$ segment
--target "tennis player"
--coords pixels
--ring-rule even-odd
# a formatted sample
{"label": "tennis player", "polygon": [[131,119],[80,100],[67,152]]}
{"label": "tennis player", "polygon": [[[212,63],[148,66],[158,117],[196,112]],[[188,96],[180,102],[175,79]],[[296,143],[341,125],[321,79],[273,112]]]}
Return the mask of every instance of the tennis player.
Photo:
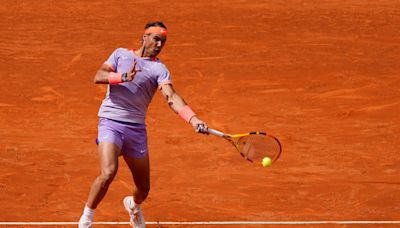
{"label": "tennis player", "polygon": [[196,129],[207,129],[206,123],[201,120],[175,91],[172,85],[170,74],[167,68],[157,57],[166,43],[167,37],[167,27],[159,21],[146,24],[144,34],[141,40],[141,48],[134,50],[120,48],[116,49],[100,68],[93,79],[96,84],[108,84],[108,90],[99,110],[98,139],[98,151],[100,159],[100,173],[92,184],[87,201],[79,221],[79,228],[91,227],[95,210],[105,195],[117,172],[118,166],[118,157],[122,155],[132,174],[135,187],[132,196],[128,196],[123,199],[123,205],[129,214],[131,226],[137,228],[145,228],[145,220],[140,206],[147,197],[150,188],[149,157],[145,119],[148,106],[155,92],[159,89],[170,107],[199,133],[207,132]]}

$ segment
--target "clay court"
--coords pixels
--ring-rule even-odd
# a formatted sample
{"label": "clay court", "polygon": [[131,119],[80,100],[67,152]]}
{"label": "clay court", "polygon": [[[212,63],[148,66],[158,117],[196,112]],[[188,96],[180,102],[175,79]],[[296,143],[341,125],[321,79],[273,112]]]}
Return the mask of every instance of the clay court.
{"label": "clay court", "polygon": [[[276,135],[283,144],[283,154],[279,161],[268,169],[245,162],[228,143],[216,137],[196,134],[192,128],[171,111],[159,92],[155,95],[148,112],[147,122],[151,162],[151,192],[143,208],[147,221],[195,222],[202,221],[400,221],[400,148],[399,143],[400,125],[400,3],[396,1],[334,1],[248,1],[244,0],[220,1],[160,1],[154,0],[132,1],[52,1],[8,1],[0,6],[0,58],[1,88],[0,103],[0,227],[16,227],[5,222],[78,222],[91,184],[99,170],[95,139],[97,135],[97,112],[108,86],[93,84],[93,75],[116,47],[137,48],[145,23],[154,20],[162,20],[169,29],[168,41],[159,58],[169,67],[176,90],[211,127],[232,133],[262,130]],[[124,196],[131,193],[132,180],[128,169],[121,158],[119,172],[96,213],[95,221],[128,222],[128,217],[121,202]],[[152,227],[399,227],[399,223],[351,224],[245,225],[148,225]],[[95,227],[127,227],[127,225],[103,225]],[[29,225],[16,225],[20,227],[33,227]]]}

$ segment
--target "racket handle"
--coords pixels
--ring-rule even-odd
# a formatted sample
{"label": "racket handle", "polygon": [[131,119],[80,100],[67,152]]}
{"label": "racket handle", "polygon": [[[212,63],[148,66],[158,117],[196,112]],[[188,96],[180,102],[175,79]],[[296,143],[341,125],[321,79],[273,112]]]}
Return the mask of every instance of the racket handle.
{"label": "racket handle", "polygon": [[218,131],[214,129],[208,128],[207,131],[211,134],[221,137],[223,137],[226,135],[222,132]]}

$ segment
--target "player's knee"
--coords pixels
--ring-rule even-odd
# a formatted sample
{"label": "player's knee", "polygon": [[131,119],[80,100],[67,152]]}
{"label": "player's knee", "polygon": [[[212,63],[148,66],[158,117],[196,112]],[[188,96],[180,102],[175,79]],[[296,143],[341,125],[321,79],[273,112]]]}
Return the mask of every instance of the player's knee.
{"label": "player's knee", "polygon": [[102,183],[106,185],[110,184],[113,180],[117,172],[117,170],[115,169],[103,169],[99,177]]}

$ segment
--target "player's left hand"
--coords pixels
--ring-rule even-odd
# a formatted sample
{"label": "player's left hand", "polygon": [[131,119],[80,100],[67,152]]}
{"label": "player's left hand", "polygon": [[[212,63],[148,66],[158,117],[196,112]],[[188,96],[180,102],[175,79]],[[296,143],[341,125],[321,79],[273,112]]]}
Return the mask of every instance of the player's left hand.
{"label": "player's left hand", "polygon": [[131,71],[132,72],[128,72],[124,74],[123,75],[122,81],[125,82],[132,81],[137,73],[141,71],[141,69],[137,67],[137,62],[135,58],[133,67]]}

